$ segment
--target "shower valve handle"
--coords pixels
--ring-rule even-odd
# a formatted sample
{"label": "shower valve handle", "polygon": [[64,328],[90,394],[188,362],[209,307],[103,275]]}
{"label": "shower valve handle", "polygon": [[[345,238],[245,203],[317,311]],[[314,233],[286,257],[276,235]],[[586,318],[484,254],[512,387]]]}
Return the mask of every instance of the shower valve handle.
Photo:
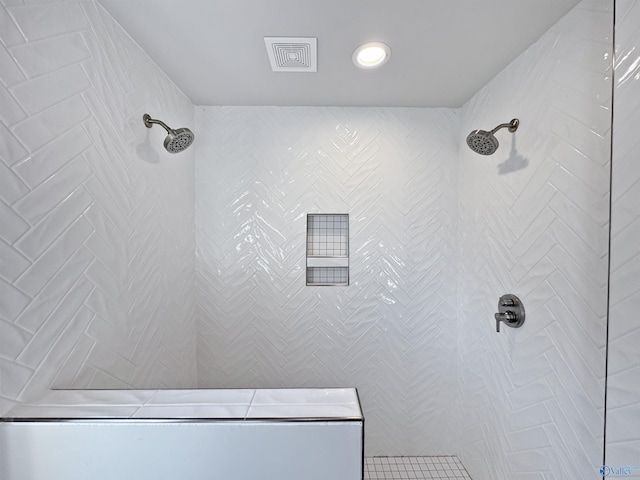
{"label": "shower valve handle", "polygon": [[516,314],[510,311],[507,311],[503,313],[497,313],[494,315],[496,322],[496,332],[499,333],[500,331],[500,322],[503,322],[508,325],[512,326],[513,323],[517,322]]}
{"label": "shower valve handle", "polygon": [[521,327],[525,319],[525,315],[524,306],[517,296],[510,294],[506,294],[499,298],[498,309],[499,312],[494,315],[496,323],[496,332],[500,333],[500,323],[502,322],[510,327],[517,328]]}

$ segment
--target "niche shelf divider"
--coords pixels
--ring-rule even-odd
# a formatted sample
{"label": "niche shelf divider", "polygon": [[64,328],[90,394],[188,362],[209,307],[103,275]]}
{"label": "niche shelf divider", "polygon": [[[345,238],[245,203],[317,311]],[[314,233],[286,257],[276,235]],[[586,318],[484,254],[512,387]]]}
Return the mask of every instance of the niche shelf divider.
{"label": "niche shelf divider", "polygon": [[349,214],[307,214],[306,283],[309,286],[349,286]]}

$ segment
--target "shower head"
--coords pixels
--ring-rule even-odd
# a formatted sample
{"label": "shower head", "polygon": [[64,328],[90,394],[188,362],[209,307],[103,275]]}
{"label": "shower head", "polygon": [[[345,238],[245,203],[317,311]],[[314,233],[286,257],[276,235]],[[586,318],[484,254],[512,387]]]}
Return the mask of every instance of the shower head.
{"label": "shower head", "polygon": [[473,130],[467,137],[466,141],[468,146],[476,153],[484,155],[491,155],[499,148],[499,144],[493,133],[482,130]]}
{"label": "shower head", "polygon": [[164,142],[164,148],[170,153],[179,153],[189,147],[194,140],[194,134],[187,128],[182,128],[175,130],[170,128],[166,124],[159,120],[152,119],[148,114],[144,114],[143,119],[144,123],[147,128],[151,128],[153,124],[158,124],[166,130],[168,134]]}
{"label": "shower head", "polygon": [[467,145],[475,152],[482,155],[491,155],[498,149],[499,143],[494,134],[499,130],[506,127],[512,133],[516,131],[519,125],[519,119],[514,119],[509,123],[501,124],[489,132],[482,130],[474,130],[466,138]]}

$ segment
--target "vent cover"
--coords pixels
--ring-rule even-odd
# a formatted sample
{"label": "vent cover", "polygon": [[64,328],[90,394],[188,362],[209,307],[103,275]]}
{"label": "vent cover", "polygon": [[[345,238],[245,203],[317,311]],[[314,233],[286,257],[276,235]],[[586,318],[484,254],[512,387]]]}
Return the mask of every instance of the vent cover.
{"label": "vent cover", "polygon": [[273,72],[317,72],[317,38],[275,37],[264,37],[265,44]]}

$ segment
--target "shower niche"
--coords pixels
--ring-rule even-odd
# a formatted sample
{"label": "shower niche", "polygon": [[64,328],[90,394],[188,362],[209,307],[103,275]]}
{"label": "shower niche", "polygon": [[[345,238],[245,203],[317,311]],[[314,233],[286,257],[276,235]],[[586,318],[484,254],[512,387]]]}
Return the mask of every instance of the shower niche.
{"label": "shower niche", "polygon": [[306,286],[349,286],[349,214],[307,214],[306,277]]}

